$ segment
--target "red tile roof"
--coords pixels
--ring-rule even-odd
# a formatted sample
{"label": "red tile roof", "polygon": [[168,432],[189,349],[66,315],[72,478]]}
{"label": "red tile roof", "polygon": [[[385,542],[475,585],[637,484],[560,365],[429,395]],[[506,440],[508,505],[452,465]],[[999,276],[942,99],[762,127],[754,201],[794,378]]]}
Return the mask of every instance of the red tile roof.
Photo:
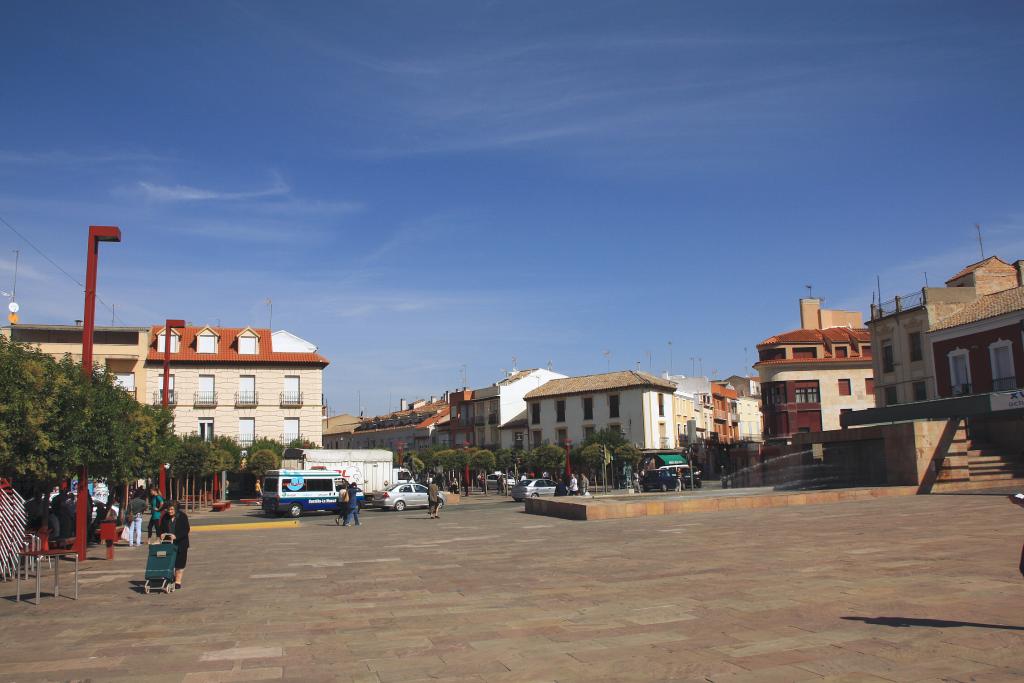
{"label": "red tile roof", "polygon": [[[273,352],[271,330],[264,328],[205,327],[189,327],[173,330],[181,336],[179,351],[170,353],[171,362],[228,363],[275,363],[328,365],[329,361],[318,353],[292,352]],[[216,353],[197,353],[197,337],[200,331],[211,329],[219,335]],[[238,334],[251,329],[259,338],[256,354],[238,354]],[[163,331],[163,325],[153,325],[150,330],[150,340],[147,361],[162,362],[164,355],[162,351],[158,351],[158,334]]]}
{"label": "red tile roof", "polygon": [[825,344],[826,340],[830,343],[866,343],[870,342],[870,332],[865,328],[832,327],[823,330],[811,329],[796,329],[770,337],[757,344],[758,348],[777,344],[808,343]]}
{"label": "red tile roof", "polygon": [[764,365],[806,364],[821,363],[837,363],[860,364],[866,367],[871,367],[872,359],[870,356],[858,356],[842,358],[829,356],[824,358],[797,358],[779,359],[761,360],[756,362],[753,367]]}
{"label": "red tile roof", "polygon": [[955,313],[939,321],[932,327],[932,331],[940,330],[976,322],[1014,312],[1024,310],[1024,287],[1017,287],[981,297],[977,300],[965,306]]}

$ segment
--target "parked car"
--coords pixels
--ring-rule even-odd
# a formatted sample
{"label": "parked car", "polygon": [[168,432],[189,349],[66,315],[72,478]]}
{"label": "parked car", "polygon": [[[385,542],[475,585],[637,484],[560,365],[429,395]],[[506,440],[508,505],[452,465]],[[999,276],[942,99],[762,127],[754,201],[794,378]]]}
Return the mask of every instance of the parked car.
{"label": "parked car", "polygon": [[659,468],[644,472],[641,478],[641,488],[643,492],[656,491],[673,491],[676,489],[678,477],[674,468]]}
{"label": "parked car", "polygon": [[[501,489],[500,482],[502,474],[489,474],[486,479],[487,481],[487,490],[493,490],[497,491]],[[511,487],[516,481],[514,475],[505,475]]]}
{"label": "parked car", "polygon": [[692,483],[690,471],[691,465],[681,465],[664,466],[657,469],[664,470],[674,470],[676,475],[682,478],[684,488],[702,488],[701,469],[693,469]]}
{"label": "parked car", "polygon": [[[428,487],[422,484],[414,483],[400,483],[392,486],[386,491],[375,494],[371,506],[386,510],[402,511],[408,508],[428,506]],[[446,502],[444,491],[439,491],[439,506],[443,507]]]}
{"label": "parked car", "polygon": [[520,502],[528,497],[553,496],[555,492],[556,482],[548,479],[529,479],[515,485],[511,491],[511,496],[515,501]]}

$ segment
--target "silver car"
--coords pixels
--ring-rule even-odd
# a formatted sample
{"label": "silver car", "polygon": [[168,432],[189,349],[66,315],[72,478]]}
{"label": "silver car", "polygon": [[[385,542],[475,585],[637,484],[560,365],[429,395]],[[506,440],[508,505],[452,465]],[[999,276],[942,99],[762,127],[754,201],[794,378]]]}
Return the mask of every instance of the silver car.
{"label": "silver car", "polygon": [[529,479],[520,482],[513,487],[511,491],[511,496],[515,501],[520,502],[528,497],[553,496],[555,492],[556,482],[548,479]]}
{"label": "silver car", "polygon": [[[393,485],[386,491],[374,494],[372,506],[377,508],[401,511],[407,508],[428,507],[428,486],[416,483],[407,482]],[[446,502],[444,491],[439,491],[439,506],[443,507]]]}

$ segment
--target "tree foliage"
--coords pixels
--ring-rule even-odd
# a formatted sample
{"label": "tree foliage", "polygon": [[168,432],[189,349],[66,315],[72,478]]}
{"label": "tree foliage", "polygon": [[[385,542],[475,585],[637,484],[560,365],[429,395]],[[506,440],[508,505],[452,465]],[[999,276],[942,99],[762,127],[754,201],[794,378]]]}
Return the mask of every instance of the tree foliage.
{"label": "tree foliage", "polygon": [[634,470],[637,468],[643,456],[643,452],[631,444],[626,443],[615,449],[615,458],[621,462],[630,464]]}
{"label": "tree foliage", "polygon": [[604,449],[602,444],[596,443],[592,443],[582,448],[577,457],[578,463],[584,468],[592,472],[599,470],[604,466]]}
{"label": "tree foliage", "polygon": [[555,473],[565,468],[565,453],[564,449],[557,446],[548,444],[540,446],[529,452],[528,460],[535,468],[549,471],[549,473]]}
{"label": "tree foliage", "polygon": [[268,449],[262,449],[257,451],[248,459],[247,468],[255,477],[260,478],[269,470],[279,469],[281,457],[272,450]]}

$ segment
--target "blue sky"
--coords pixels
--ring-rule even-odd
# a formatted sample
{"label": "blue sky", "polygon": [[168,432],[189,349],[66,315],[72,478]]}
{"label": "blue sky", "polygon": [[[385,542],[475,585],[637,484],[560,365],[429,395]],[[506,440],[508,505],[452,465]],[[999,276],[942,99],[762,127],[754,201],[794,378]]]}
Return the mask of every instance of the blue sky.
{"label": "blue sky", "polygon": [[[983,224],[987,254],[1024,258],[1024,88],[1024,5],[1018,2],[587,2],[105,3],[6,3],[0,12],[0,215],[81,280],[87,224],[119,224],[125,242],[102,249],[99,292],[125,324],[148,324],[176,316],[197,323],[267,325],[266,297],[274,299],[274,324],[315,342],[332,362],[324,377],[331,411],[357,411],[357,391],[366,411],[459,386],[463,364],[473,387],[499,379],[502,368],[544,366],[575,375],[615,368],[667,369],[671,340],[675,371],[689,371],[691,356],[722,376],[742,371],[759,340],[797,325],[797,301],[809,283],[829,306],[867,310],[879,274],[884,298],[940,282],[979,256],[973,225]],[[0,289],[10,289],[14,248],[22,250],[17,294],[25,322],[68,322],[81,316],[81,289],[0,224]]]}

